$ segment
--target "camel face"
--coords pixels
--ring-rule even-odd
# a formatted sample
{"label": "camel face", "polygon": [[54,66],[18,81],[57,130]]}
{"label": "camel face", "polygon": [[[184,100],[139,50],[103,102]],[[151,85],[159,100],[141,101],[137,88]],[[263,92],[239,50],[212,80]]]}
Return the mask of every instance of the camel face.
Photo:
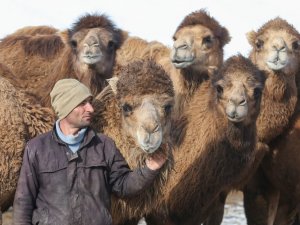
{"label": "camel face", "polygon": [[125,129],[134,139],[137,145],[144,151],[149,154],[155,152],[160,146],[164,138],[168,137],[170,130],[170,115],[172,107],[174,103],[174,98],[164,94],[160,95],[152,94],[154,95],[135,96],[125,97],[120,100],[120,102],[122,113],[122,125]]}
{"label": "camel face", "polygon": [[277,19],[273,21],[275,21],[286,24],[286,26],[281,28],[276,27],[272,28],[272,27],[264,29],[262,32],[257,33],[253,32],[248,35],[248,40],[252,45],[254,49],[251,58],[253,61],[260,69],[271,72],[274,71],[281,71],[285,74],[295,74],[296,71],[298,71],[298,62],[300,51],[300,37],[295,33],[288,31],[291,26],[281,19]]}
{"label": "camel face", "polygon": [[103,74],[107,74],[112,68],[114,63],[115,49],[115,44],[112,33],[102,28],[94,28],[88,29],[81,30],[75,33],[71,38],[71,44],[73,48],[77,55],[80,64],[84,67],[95,67],[98,73]]}
{"label": "camel face", "polygon": [[172,62],[175,67],[180,69],[190,67],[192,67],[197,70],[211,66],[219,67],[222,62],[223,52],[218,39],[214,35],[212,31],[208,28],[202,25],[196,25],[192,26],[187,26],[180,29],[176,32],[173,38],[174,42],[170,57]]}
{"label": "camel face", "polygon": [[230,122],[237,123],[242,122],[247,123],[253,120],[258,114],[262,91],[264,85],[262,77],[254,76],[252,71],[246,71],[243,69],[235,69],[235,72],[231,69],[221,71],[223,77],[214,84],[218,99],[220,103],[220,110],[224,113]]}

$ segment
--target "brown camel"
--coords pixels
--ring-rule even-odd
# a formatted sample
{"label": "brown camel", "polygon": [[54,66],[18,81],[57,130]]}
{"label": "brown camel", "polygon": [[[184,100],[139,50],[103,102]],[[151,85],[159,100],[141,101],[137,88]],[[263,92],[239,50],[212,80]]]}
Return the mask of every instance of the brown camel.
{"label": "brown camel", "polygon": [[10,70],[0,63],[0,98],[2,106],[0,110],[1,119],[0,122],[2,124],[0,132],[1,141],[0,142],[0,213],[8,208],[12,203],[13,198],[22,161],[23,152],[26,142],[38,134],[45,132],[51,129],[54,120],[54,116],[49,108],[43,108],[39,105],[34,103],[21,91],[16,89],[10,82],[11,80],[4,79],[4,76],[13,77],[13,74],[9,75]]}
{"label": "brown camel", "polygon": [[[69,30],[51,34],[38,33],[35,35],[9,35],[0,42],[0,61],[7,65],[17,77],[15,78],[18,82],[14,85],[19,88],[24,89],[30,94],[42,100],[42,104],[46,106],[50,106],[49,92],[57,80],[68,77],[76,78],[91,88],[93,94],[95,95],[100,92],[107,83],[106,79],[112,77],[112,69],[114,65],[116,49],[120,47],[124,37],[122,32],[104,15],[90,14],[86,14],[78,19]],[[17,33],[32,33],[34,29],[26,28],[22,31],[17,31]]]}
{"label": "brown camel", "polygon": [[171,49],[156,41],[147,43],[145,40],[135,37],[128,38],[117,52],[117,62],[121,64],[136,60],[137,58],[152,59],[163,66],[172,79],[174,86],[176,98],[174,113],[180,115],[185,108],[185,104],[190,100],[194,92],[204,80],[208,79],[212,70],[218,69],[223,64],[223,48],[230,40],[229,34],[226,28],[222,26],[211,16],[204,10],[198,10],[187,15],[179,25],[176,30],[173,36],[174,42],[172,49]]}
{"label": "brown camel", "polygon": [[171,115],[174,102],[174,92],[172,82],[169,77],[162,68],[151,61],[136,61],[123,67],[122,71],[118,78],[117,83],[107,87],[96,97],[94,105],[95,107],[95,117],[93,121],[96,130],[112,137],[131,168],[145,165],[145,158],[150,154],[155,154],[161,152],[166,155],[168,159],[153,184],[142,193],[135,197],[126,199],[113,198],[112,205],[113,224],[126,224],[133,218],[140,218],[151,211],[161,196],[161,191],[167,179],[173,164],[172,148],[170,142]]}
{"label": "brown camel", "polygon": [[261,72],[247,59],[241,56],[234,56],[227,60],[216,75],[212,75],[212,80],[207,80],[195,92],[188,107],[186,108],[183,120],[185,125],[180,124],[180,129],[186,135],[180,135],[176,138],[183,138],[180,145],[174,151],[174,168],[167,183],[163,189],[163,197],[151,215],[146,216],[148,225],[157,224],[200,224],[205,220],[212,205],[221,192],[229,190],[239,182],[251,168],[255,157],[256,135],[256,119],[259,113],[261,94],[264,83],[264,78]]}
{"label": "brown camel", "polygon": [[[299,142],[300,138],[299,131],[299,105],[296,80],[300,78],[300,35],[298,31],[286,21],[280,18],[276,18],[265,23],[257,32],[249,32],[248,39],[253,48],[250,54],[250,58],[257,67],[265,72],[267,78],[262,100],[261,113],[257,122],[258,136],[259,140],[269,145],[269,149],[262,161],[256,173],[247,184],[244,189],[244,200],[246,216],[249,224],[270,225],[287,225],[292,224],[298,208],[299,212],[300,192],[300,171],[298,167],[300,160],[299,155],[300,147]],[[277,207],[279,200],[282,207],[279,206],[277,217]],[[298,82],[298,92],[300,87]]]}

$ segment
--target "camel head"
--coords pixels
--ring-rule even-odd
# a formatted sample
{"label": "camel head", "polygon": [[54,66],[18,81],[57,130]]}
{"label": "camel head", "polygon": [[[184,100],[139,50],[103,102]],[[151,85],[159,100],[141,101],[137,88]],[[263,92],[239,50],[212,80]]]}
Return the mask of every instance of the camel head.
{"label": "camel head", "polygon": [[[95,68],[98,74],[110,76],[114,63],[116,50],[120,47],[122,40],[122,32],[118,29],[115,26],[105,15],[91,15],[87,14],[79,19],[73,26],[69,31],[69,42],[76,56],[75,59],[78,66],[79,70],[83,70],[87,68]],[[108,76],[103,78],[109,78]]]}
{"label": "camel head", "polygon": [[125,132],[127,136],[131,136],[137,146],[139,146],[142,150],[148,154],[155,152],[160,147],[163,142],[167,143],[170,137],[171,113],[174,102],[174,92],[172,83],[170,79],[163,69],[152,61],[136,61],[124,67],[117,81],[116,88],[116,96],[119,106],[122,124],[122,128]]}
{"label": "camel head", "polygon": [[219,102],[218,107],[221,112],[228,118],[228,120],[234,123],[240,123],[240,122],[248,124],[254,121],[257,117],[259,112],[260,106],[261,96],[264,85],[264,81],[265,79],[263,73],[255,67],[249,59],[247,59],[240,55],[234,56],[228,59],[221,68],[219,72],[214,76],[212,80],[214,89],[213,90],[215,94],[217,101]]}
{"label": "camel head", "polygon": [[206,71],[208,67],[215,67],[219,68],[223,61],[223,46],[229,42],[230,40],[229,34],[226,28],[222,27],[214,18],[209,16],[204,10],[200,10],[190,14],[186,16],[177,29],[173,37],[174,42],[170,57],[172,62],[175,67],[180,69],[187,68],[191,68],[197,71]]}
{"label": "camel head", "polygon": [[299,68],[300,42],[300,35],[293,26],[288,23],[284,20],[280,18],[276,18],[269,21],[264,25],[256,32],[252,31],[247,34],[248,41],[252,46],[252,50],[250,54],[251,60],[262,70],[270,72],[274,71],[275,73],[280,74],[279,72],[281,71],[285,74],[291,74],[295,75]]}

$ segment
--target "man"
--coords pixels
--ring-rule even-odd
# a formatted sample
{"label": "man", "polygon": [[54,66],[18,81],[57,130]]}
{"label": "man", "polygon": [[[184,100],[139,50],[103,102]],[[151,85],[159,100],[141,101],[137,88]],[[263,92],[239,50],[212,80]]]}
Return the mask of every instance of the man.
{"label": "man", "polygon": [[146,162],[146,167],[131,171],[112,140],[102,134],[97,134],[89,127],[94,110],[91,104],[92,95],[87,87],[75,79],[62,79],[57,82],[50,94],[52,106],[58,117],[52,131],[39,136],[29,141],[26,147],[14,202],[14,224],[65,225],[111,225],[110,204],[111,191],[122,197],[127,197],[139,193],[151,183],[166,160],[163,156],[150,157]]}

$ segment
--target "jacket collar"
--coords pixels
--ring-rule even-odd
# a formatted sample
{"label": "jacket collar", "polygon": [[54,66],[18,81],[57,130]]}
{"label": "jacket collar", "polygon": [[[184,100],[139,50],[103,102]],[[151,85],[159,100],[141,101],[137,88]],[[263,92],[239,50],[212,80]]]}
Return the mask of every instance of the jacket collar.
{"label": "jacket collar", "polygon": [[[85,136],[82,143],[80,147],[81,148],[89,144],[96,135],[96,132],[90,127],[88,127],[86,131]],[[61,144],[66,145],[66,143],[61,140],[58,136],[56,132],[56,128],[55,125],[56,127],[55,123],[52,130],[52,136],[55,141]]]}

